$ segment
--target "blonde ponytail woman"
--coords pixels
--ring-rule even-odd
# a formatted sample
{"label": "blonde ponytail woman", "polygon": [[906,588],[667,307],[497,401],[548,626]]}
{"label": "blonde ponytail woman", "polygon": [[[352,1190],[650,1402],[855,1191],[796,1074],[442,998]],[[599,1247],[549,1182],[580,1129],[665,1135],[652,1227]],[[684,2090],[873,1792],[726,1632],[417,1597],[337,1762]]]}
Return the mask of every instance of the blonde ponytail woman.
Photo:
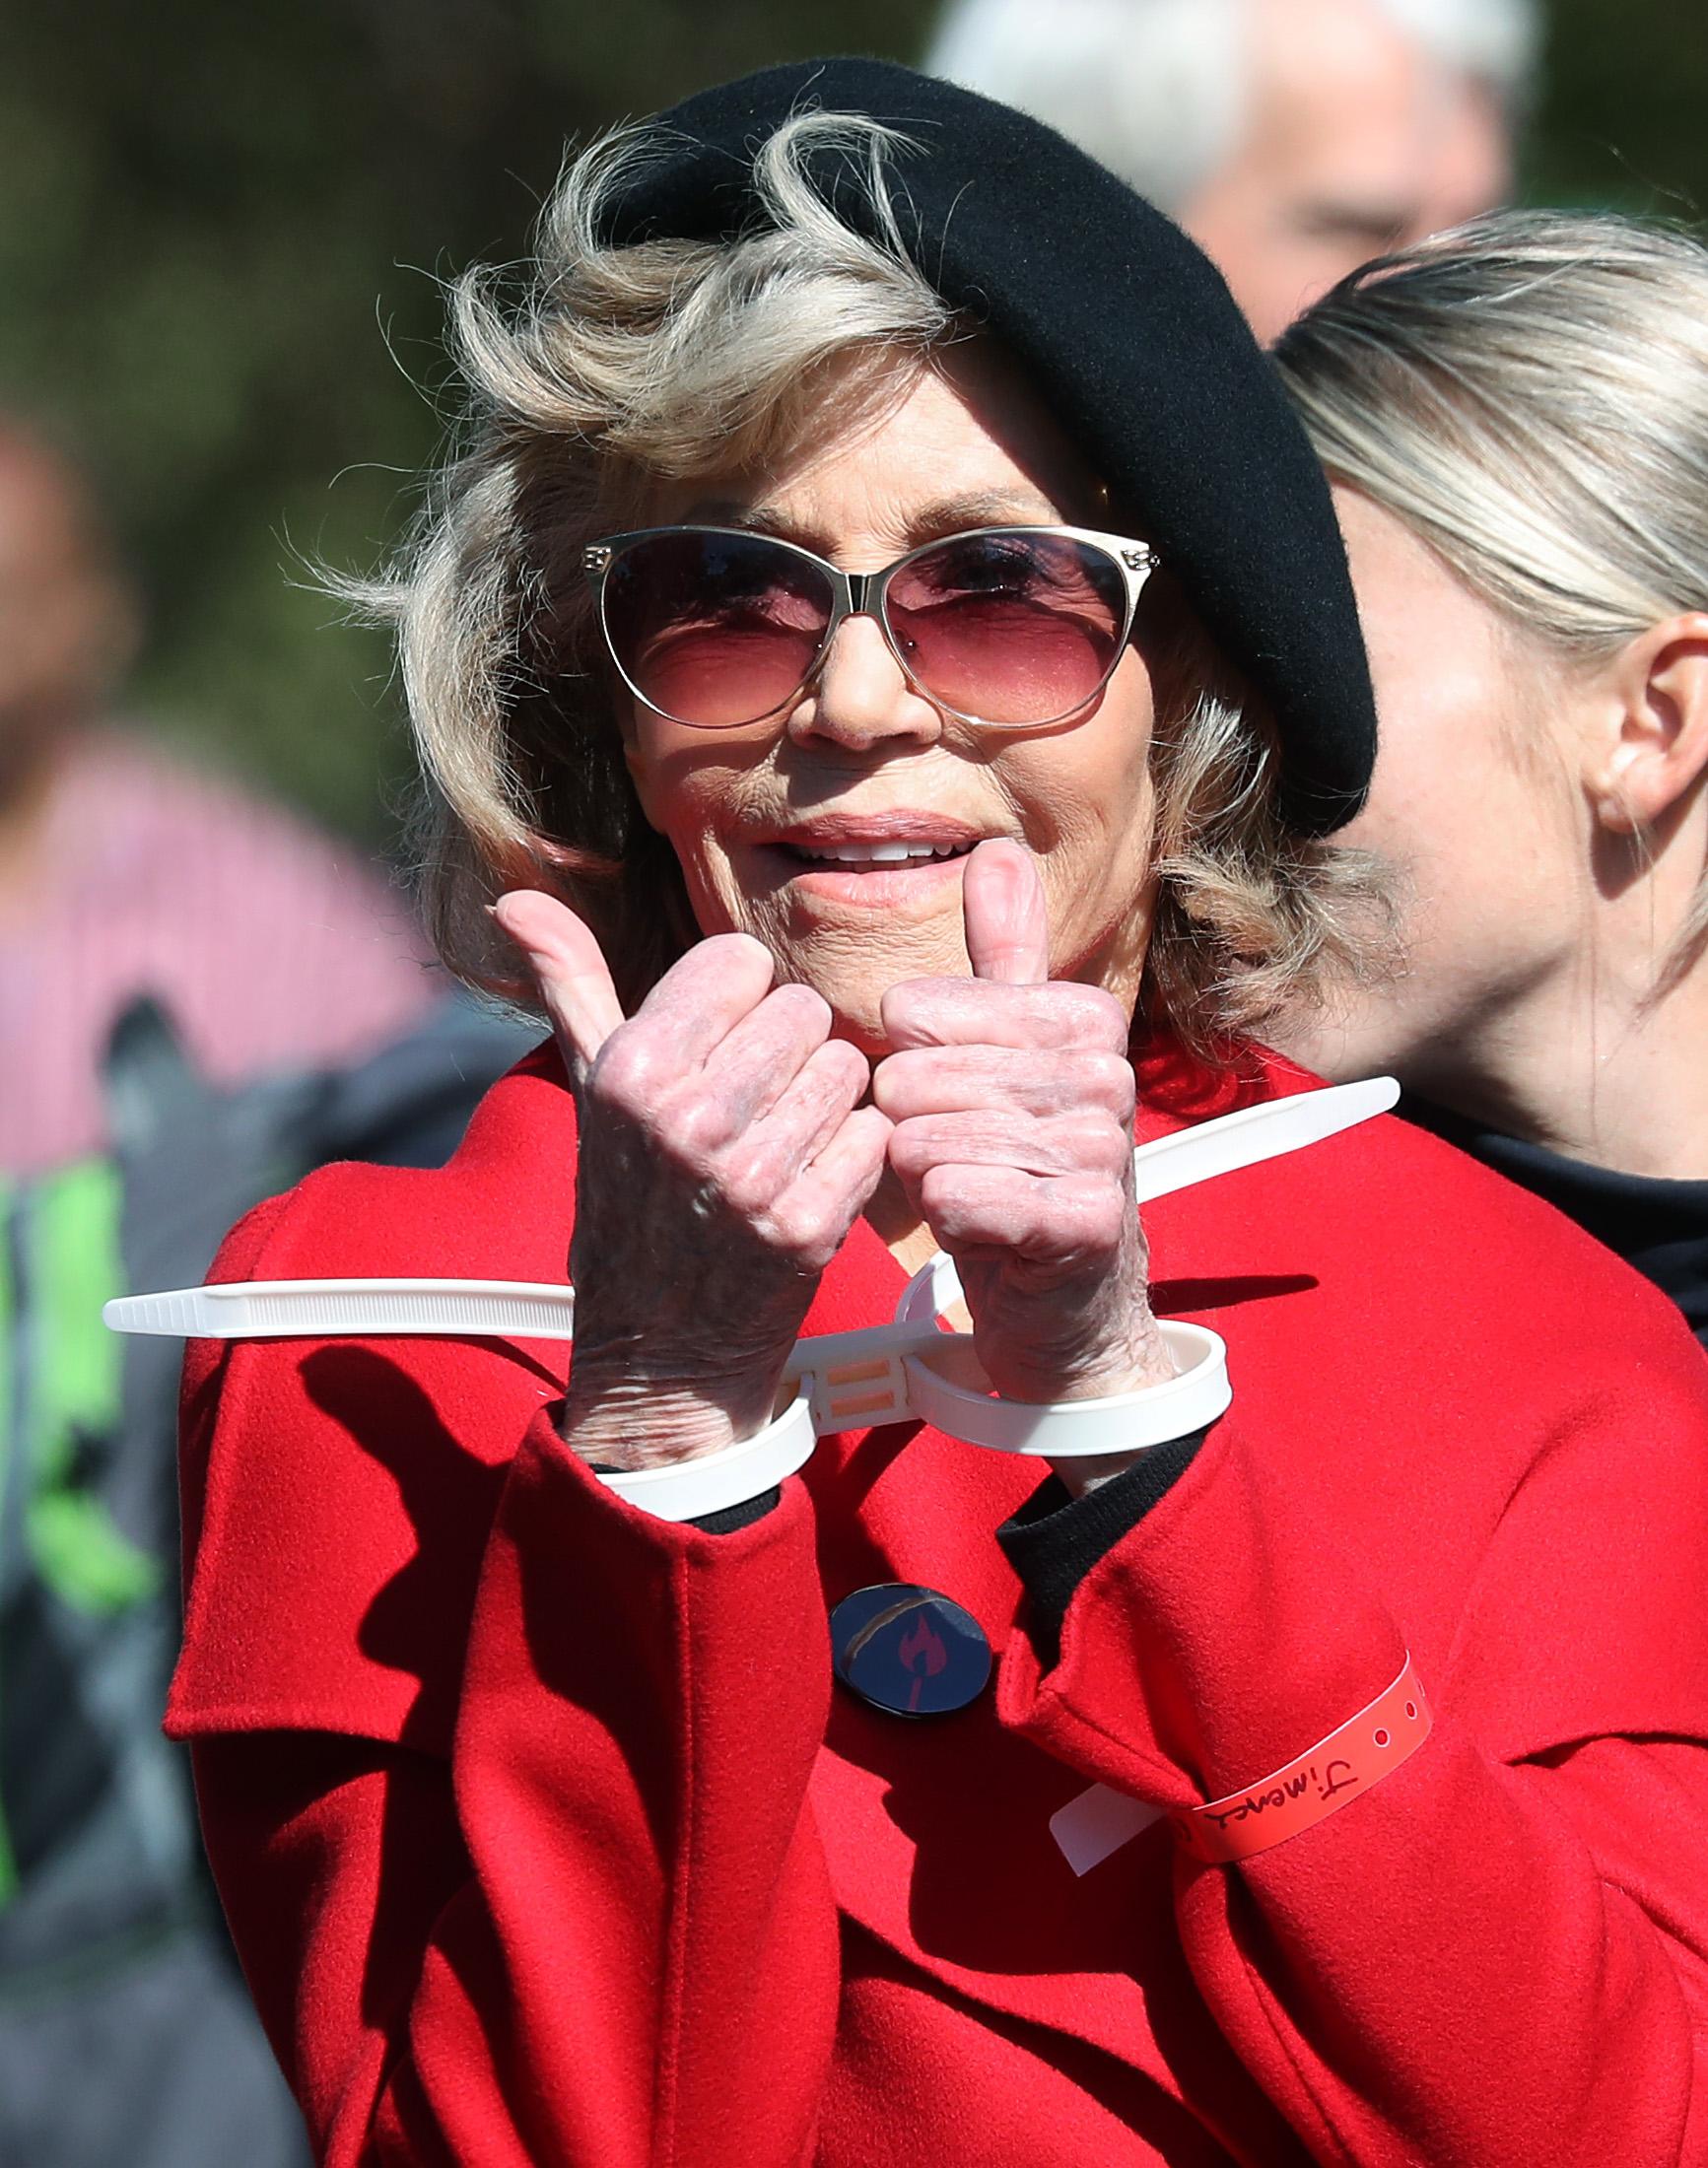
{"label": "blonde ponytail woman", "polygon": [[1381,748],[1367,808],[1343,835],[1379,854],[1397,877],[1399,952],[1393,968],[1298,1011],[1278,1037],[1330,1076],[1396,1070],[1432,1125],[1562,1208],[1661,1285],[1708,1339],[1708,250],[1686,233],[1610,217],[1510,214],[1483,220],[1371,266],[1316,305],[1280,342],[1276,357],[1335,491],[1378,693]]}

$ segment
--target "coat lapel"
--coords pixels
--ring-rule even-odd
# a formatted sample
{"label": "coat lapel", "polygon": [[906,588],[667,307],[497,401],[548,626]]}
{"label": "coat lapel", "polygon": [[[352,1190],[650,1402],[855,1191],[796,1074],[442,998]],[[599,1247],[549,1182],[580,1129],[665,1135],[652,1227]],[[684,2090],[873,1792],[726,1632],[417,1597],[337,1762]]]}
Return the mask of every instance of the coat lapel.
{"label": "coat lapel", "polygon": [[[1051,1816],[1086,1790],[1088,1779],[1005,1731],[996,1719],[994,1685],[968,1710],[917,1724],[873,1710],[839,1686],[811,1793],[839,1908],[935,1981],[1002,2014],[1049,2027],[1118,2058],[1182,2101],[1165,2041],[1178,2036],[1200,2067],[1204,2019],[1173,1924],[1170,1838],[1161,1826],[1142,1832],[1082,1878],[1074,1874],[1050,1829]],[[924,1426],[909,1424],[825,1438],[806,1474],[818,1514],[820,1567],[827,1609],[857,1588],[881,1581],[922,1583],[954,1598],[977,1616],[1000,1660],[1022,1593],[994,1533],[1047,1475],[1039,1463],[967,1446]],[[846,1330],[887,1321],[907,1279],[880,1241],[861,1223],[826,1276],[806,1324],[809,1332]],[[1250,2089],[1230,2052],[1228,2083],[1235,2094]]]}

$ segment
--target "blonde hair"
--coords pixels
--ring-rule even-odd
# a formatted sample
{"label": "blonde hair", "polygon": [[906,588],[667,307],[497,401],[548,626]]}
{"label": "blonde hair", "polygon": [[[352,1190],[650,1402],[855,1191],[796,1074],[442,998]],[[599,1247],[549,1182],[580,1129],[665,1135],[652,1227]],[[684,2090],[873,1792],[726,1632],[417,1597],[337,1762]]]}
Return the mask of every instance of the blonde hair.
{"label": "blonde hair", "polygon": [[[654,478],[722,473],[776,459],[824,421],[829,368],[839,402],[874,399],[978,326],[955,314],[909,259],[891,209],[892,171],[913,146],[867,117],[802,112],[758,147],[753,170],[765,218],[736,239],[607,242],[602,232],[612,199],[658,145],[647,132],[618,131],[573,160],[546,211],[523,290],[507,299],[502,276],[475,268],[451,290],[453,345],[471,404],[460,452],[440,475],[412,544],[388,577],[343,590],[397,625],[405,690],[427,787],[420,837],[424,901],[437,947],[450,968],[471,982],[525,1003],[528,990],[481,906],[510,885],[549,887],[590,918],[629,1003],[697,936],[670,847],[644,823],[633,791],[580,564],[584,543],[633,519]],[[1161,895],[1147,974],[1149,1006],[1199,1045],[1248,1027],[1314,983],[1322,967],[1357,968],[1340,907],[1369,886],[1363,861],[1285,828],[1274,808],[1279,757],[1272,730],[1183,622],[1158,669],[1177,689],[1159,708],[1154,756]],[[806,161],[834,153],[876,213],[871,238],[844,223],[810,181]]]}
{"label": "blonde hair", "polygon": [[[1615,216],[1534,212],[1491,215],[1367,266],[1325,297],[1284,334],[1274,353],[1308,432],[1331,476],[1364,494],[1421,537],[1470,590],[1566,666],[1601,664],[1659,621],[1708,607],[1708,249],[1684,232]],[[1675,983],[1708,943],[1708,880],[1660,974],[1660,988]]]}

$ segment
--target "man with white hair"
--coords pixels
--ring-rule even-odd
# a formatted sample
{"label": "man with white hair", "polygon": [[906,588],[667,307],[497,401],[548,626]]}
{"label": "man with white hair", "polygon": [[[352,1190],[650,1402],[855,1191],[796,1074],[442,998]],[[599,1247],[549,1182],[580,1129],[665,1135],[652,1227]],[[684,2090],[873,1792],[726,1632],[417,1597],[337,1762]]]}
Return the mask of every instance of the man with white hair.
{"label": "man with white hair", "polygon": [[1536,0],[950,0],[923,67],[1046,119],[1177,218],[1218,263],[1261,339],[1273,339],[1301,308],[1368,257],[1495,206],[1510,190],[1512,132],[1527,100],[1540,34]]}

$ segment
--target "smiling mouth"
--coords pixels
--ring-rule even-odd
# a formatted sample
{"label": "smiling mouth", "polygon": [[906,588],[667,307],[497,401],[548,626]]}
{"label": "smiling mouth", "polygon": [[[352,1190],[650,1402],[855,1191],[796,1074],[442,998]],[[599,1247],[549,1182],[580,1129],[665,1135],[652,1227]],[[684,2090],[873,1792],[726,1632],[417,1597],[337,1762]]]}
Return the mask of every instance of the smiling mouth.
{"label": "smiling mouth", "polygon": [[922,866],[968,855],[976,844],[971,841],[936,844],[902,841],[875,843],[839,842],[812,846],[795,843],[782,843],[778,847],[784,853],[803,866],[833,866],[847,868]]}

